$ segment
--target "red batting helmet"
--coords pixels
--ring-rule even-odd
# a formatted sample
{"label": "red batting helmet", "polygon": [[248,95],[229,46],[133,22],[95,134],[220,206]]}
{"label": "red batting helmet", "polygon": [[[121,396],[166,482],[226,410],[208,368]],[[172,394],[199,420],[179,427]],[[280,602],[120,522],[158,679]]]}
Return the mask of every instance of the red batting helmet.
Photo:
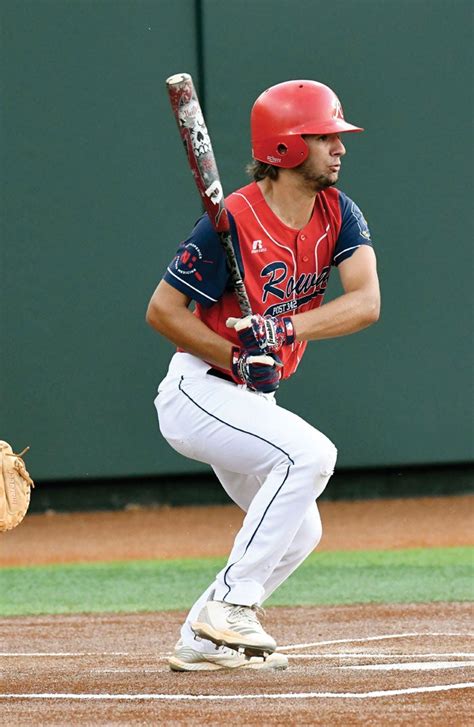
{"label": "red batting helmet", "polygon": [[262,162],[285,168],[292,168],[298,166],[307,158],[309,151],[308,147],[301,135],[308,134],[326,134],[364,130],[345,121],[341,104],[335,93],[326,85],[310,80],[294,80],[281,83],[269,88],[258,97],[251,111],[251,133],[253,157]]}

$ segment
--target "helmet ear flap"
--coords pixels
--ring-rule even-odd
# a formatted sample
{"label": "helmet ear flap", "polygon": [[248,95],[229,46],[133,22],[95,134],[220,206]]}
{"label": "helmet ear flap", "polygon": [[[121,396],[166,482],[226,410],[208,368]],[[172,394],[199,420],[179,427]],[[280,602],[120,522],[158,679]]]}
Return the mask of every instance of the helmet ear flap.
{"label": "helmet ear flap", "polygon": [[305,161],[309,153],[309,149],[305,141],[301,135],[295,134],[294,135],[280,136],[267,139],[260,142],[255,141],[253,147],[253,154],[254,158],[280,168],[290,168],[297,167]]}

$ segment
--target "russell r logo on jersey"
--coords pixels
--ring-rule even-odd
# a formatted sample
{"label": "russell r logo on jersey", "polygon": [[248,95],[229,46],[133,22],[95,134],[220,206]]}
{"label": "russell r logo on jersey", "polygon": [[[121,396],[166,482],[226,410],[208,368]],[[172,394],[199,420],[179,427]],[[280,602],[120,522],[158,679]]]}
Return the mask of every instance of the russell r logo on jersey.
{"label": "russell r logo on jersey", "polygon": [[264,245],[263,241],[260,238],[259,240],[255,240],[252,242],[252,246],[251,250],[252,254],[257,253],[263,253],[267,251],[267,249]]}

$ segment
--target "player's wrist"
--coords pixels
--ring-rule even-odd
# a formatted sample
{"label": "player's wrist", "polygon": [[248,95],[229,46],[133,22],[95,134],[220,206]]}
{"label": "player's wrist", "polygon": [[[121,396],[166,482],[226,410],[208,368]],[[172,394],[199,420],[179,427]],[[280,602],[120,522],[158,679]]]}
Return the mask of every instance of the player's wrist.
{"label": "player's wrist", "polygon": [[254,354],[277,353],[283,346],[290,345],[295,341],[295,332],[292,318],[288,316],[283,317],[269,316],[264,316],[260,314],[255,314],[241,319],[233,318],[229,318],[226,323],[228,327],[234,328],[239,338],[242,348]]}
{"label": "player's wrist", "polygon": [[260,316],[253,326],[253,332],[263,351],[275,353],[281,350],[284,346],[291,345],[295,339],[294,325],[291,317]]}
{"label": "player's wrist", "polygon": [[279,319],[281,321],[281,325],[284,331],[285,338],[284,345],[291,345],[295,340],[296,335],[293,322],[291,317],[283,317]]}

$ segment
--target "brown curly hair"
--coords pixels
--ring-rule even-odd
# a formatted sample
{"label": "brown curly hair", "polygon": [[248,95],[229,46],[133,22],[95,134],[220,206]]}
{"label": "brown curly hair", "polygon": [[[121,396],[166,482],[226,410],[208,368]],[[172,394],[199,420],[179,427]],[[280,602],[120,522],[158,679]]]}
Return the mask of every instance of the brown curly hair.
{"label": "brown curly hair", "polygon": [[268,178],[272,180],[276,180],[278,178],[279,170],[276,166],[253,159],[247,166],[246,170],[250,177],[252,177],[254,181],[260,181],[266,178]]}

